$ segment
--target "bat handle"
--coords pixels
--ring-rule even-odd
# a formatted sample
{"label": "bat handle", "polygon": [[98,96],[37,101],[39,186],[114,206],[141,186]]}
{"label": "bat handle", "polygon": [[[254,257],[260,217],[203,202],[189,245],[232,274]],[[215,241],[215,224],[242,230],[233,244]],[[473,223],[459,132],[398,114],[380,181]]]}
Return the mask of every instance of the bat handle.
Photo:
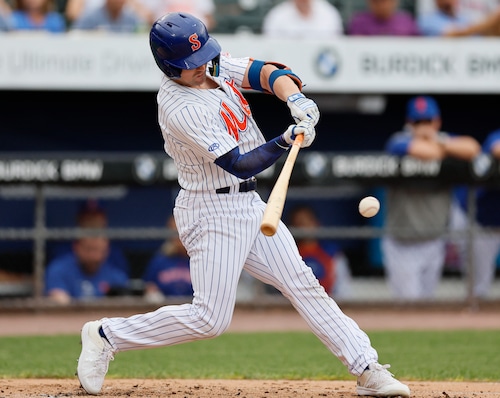
{"label": "bat handle", "polygon": [[269,197],[265,210],[261,224],[261,232],[267,236],[272,236],[276,233],[281,217],[288,188],[289,181],[295,161],[303,140],[303,134],[300,134],[295,138],[282,170]]}
{"label": "bat handle", "polygon": [[298,146],[300,148],[304,138],[304,134],[301,134],[297,135],[292,145],[294,146]]}

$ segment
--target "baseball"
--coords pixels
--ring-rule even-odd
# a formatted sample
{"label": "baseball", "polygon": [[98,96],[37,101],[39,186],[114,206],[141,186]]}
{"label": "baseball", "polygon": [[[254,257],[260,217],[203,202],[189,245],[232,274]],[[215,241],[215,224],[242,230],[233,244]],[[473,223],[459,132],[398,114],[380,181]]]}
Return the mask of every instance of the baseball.
{"label": "baseball", "polygon": [[380,208],[380,205],[379,200],[372,196],[369,196],[362,199],[359,204],[359,211],[362,216],[369,218],[375,216],[378,212]]}

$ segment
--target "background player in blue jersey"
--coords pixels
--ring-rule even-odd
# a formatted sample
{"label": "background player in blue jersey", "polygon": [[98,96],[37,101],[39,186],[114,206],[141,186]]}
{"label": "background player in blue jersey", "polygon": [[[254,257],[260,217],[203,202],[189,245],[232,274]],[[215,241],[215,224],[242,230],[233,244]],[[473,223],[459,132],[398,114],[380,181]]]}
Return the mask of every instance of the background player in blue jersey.
{"label": "background player in blue jersey", "polygon": [[47,267],[45,288],[47,296],[58,303],[65,304],[75,300],[91,300],[105,296],[113,292],[126,292],[128,288],[128,277],[124,272],[107,260],[109,249],[109,240],[104,237],[84,237],[73,242],[72,251],[55,258]]}
{"label": "background player in blue jersey", "polygon": [[[476,208],[476,227],[473,239],[473,253],[472,258],[473,264],[473,275],[469,275],[473,280],[473,296],[480,299],[486,299],[494,280],[496,271],[496,262],[500,247],[500,234],[494,230],[500,226],[500,214],[497,209],[500,198],[500,188],[493,186],[481,186],[476,188],[475,204]],[[496,167],[496,162],[489,163],[493,160],[500,161],[500,128],[490,133],[486,138],[482,146],[482,157],[477,159],[485,166],[489,168]],[[467,190],[463,187],[457,187],[456,192],[458,204],[454,209],[454,229],[463,230],[470,227],[467,212]],[[468,244],[467,239],[461,238],[454,241],[459,253],[460,265],[464,274],[468,275]]]}
{"label": "background player in blue jersey", "polygon": [[[445,241],[443,236],[449,225],[453,194],[452,187],[441,184],[420,183],[391,185],[387,190],[385,223],[388,232],[382,239],[383,260],[390,288],[394,297],[403,301],[427,300],[433,297],[440,280],[445,259]],[[471,160],[481,151],[478,142],[470,136],[462,135],[451,135],[441,131],[441,113],[438,105],[434,98],[426,96],[417,96],[408,101],[406,117],[406,129],[391,136],[385,147],[389,153],[402,156],[407,155],[423,161],[441,160],[446,157],[452,157],[464,160]]]}
{"label": "background player in blue jersey", "polygon": [[[158,251],[149,262],[144,273],[143,278],[145,285],[145,298],[149,301],[153,302],[162,300],[167,296],[192,296],[193,291],[190,274],[189,257],[180,239],[176,236],[168,239],[163,243]],[[170,216],[167,222],[168,227],[172,232],[177,232],[174,217]]]}

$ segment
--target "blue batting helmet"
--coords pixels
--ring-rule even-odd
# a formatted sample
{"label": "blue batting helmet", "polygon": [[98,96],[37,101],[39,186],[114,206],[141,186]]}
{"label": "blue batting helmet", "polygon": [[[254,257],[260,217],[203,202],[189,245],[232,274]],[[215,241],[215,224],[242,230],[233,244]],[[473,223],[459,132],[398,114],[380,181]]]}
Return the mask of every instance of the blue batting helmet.
{"label": "blue batting helmet", "polygon": [[206,26],[200,20],[189,14],[175,12],[177,13],[168,13],[156,21],[153,25],[150,32],[150,46],[155,60],[159,68],[170,78],[179,78],[183,69],[195,69],[212,60],[212,66],[209,71],[216,77],[218,74],[219,59],[221,48],[218,42],[213,38],[209,36]]}

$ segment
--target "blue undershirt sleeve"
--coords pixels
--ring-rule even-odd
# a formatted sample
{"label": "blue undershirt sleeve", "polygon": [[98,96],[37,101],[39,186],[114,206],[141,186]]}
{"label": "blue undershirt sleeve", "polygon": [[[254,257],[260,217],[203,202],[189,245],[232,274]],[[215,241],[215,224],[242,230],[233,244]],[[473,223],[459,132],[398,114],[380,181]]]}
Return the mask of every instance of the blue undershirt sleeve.
{"label": "blue undershirt sleeve", "polygon": [[215,163],[220,167],[239,178],[246,179],[251,177],[263,171],[276,162],[282,154],[288,150],[289,146],[280,135],[262,145],[245,154],[240,154],[239,147],[235,147],[230,151],[216,159]]}
{"label": "blue undershirt sleeve", "polygon": [[411,141],[411,137],[407,136],[398,136],[389,140],[389,141],[386,146],[386,151],[391,154],[396,155],[403,156],[407,154]]}
{"label": "blue undershirt sleeve", "polygon": [[493,147],[500,139],[500,130],[497,130],[487,136],[486,140],[484,141],[483,148],[483,152],[488,153],[492,152]]}

